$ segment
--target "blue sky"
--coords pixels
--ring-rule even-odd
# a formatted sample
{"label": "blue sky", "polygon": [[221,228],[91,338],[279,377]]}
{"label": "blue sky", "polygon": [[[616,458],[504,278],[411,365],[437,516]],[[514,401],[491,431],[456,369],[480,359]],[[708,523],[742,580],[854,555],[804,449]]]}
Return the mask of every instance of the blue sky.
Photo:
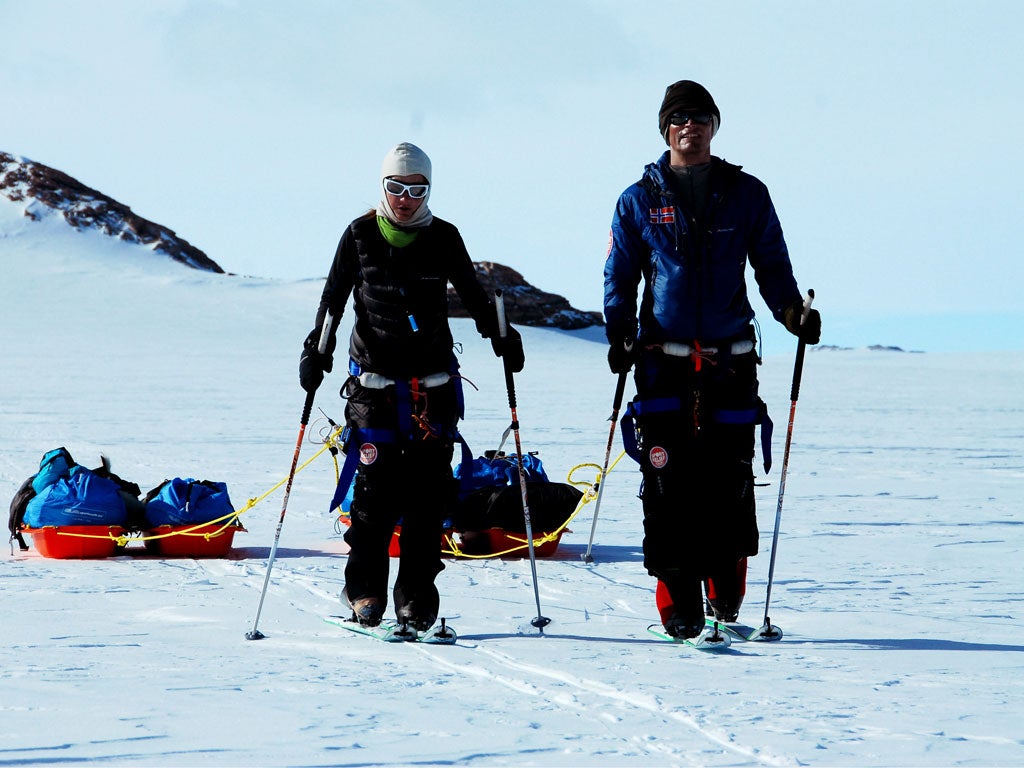
{"label": "blue sky", "polygon": [[665,85],[684,76],[706,84],[723,112],[713,151],[763,179],[773,193],[802,288],[814,287],[826,324],[825,340],[840,345],[883,343],[942,350],[956,334],[976,348],[1022,347],[1015,329],[1023,316],[1020,194],[1024,157],[1015,138],[1021,122],[1024,60],[1016,53],[1024,6],[1017,2],[595,2],[221,2],[206,0],[0,2],[0,24],[7,32],[0,56],[7,106],[0,117],[0,149],[59,168],[176,231],[232,272],[283,278],[323,276],[344,225],[376,202],[380,159],[391,145],[407,139],[423,147],[434,160],[433,211],[458,225],[474,258],[512,265],[539,287],[565,295],[580,308],[600,309],[603,259],[614,200],[665,147],[655,127]]}

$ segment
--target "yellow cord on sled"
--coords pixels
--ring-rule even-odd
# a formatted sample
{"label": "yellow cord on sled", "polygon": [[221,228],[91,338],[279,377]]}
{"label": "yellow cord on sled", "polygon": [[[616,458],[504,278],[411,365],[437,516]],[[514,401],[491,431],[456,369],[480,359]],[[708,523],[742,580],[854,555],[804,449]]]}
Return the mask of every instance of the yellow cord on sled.
{"label": "yellow cord on sled", "polygon": [[[285,477],[259,497],[250,498],[242,508],[210,521],[193,525],[183,529],[148,535],[129,535],[125,533],[114,535],[108,532],[104,534],[93,534],[56,530],[57,535],[87,539],[109,539],[115,541],[118,547],[124,547],[131,541],[148,541],[177,536],[201,537],[207,541],[223,535],[231,528],[244,530],[239,518],[243,514],[268,497],[288,481]],[[337,439],[343,431],[343,427],[337,427],[324,441],[324,446],[296,469],[296,473],[304,469],[325,452],[333,448],[340,449]],[[212,531],[199,530],[223,523],[220,527]],[[337,461],[335,457],[336,481],[338,472]]]}
{"label": "yellow cord on sled", "polygon": [[[287,482],[287,478],[283,478],[261,495],[251,498],[239,509],[214,520],[190,526],[184,529],[146,535],[110,534],[91,534],[57,531],[58,535],[97,539],[111,539],[122,549],[131,540],[149,541],[176,536],[200,537],[208,541],[224,534],[231,529],[243,528],[239,517],[270,496]],[[596,500],[598,487],[603,480],[601,466],[594,463],[581,463],[574,466],[568,471],[566,480],[569,485],[583,487],[582,495],[571,515],[556,529],[534,537],[532,543],[535,548],[557,540],[586,504]],[[455,534],[445,533],[443,539],[442,554],[465,559],[484,559],[508,556],[528,549],[530,542],[523,534],[505,534],[506,538],[516,544],[504,550],[482,554],[470,554],[463,551]],[[345,428],[332,424],[334,428],[323,441],[324,445],[297,468],[296,474],[306,468],[327,451],[331,451],[334,464],[336,484],[340,476],[337,454],[344,451],[344,445],[338,440]],[[585,469],[595,469],[594,481],[576,479],[576,474]],[[607,469],[610,473],[625,455],[623,450]],[[219,525],[215,530],[204,530]],[[340,513],[339,520],[347,514]]]}
{"label": "yellow cord on sled", "polygon": [[[596,500],[598,487],[601,480],[601,466],[593,463],[580,463],[571,468],[567,474],[567,483],[576,486],[587,486],[572,514],[556,529],[533,539],[534,548],[557,539],[588,502]],[[529,548],[529,540],[505,533],[507,539],[521,543],[506,550],[476,555],[464,553],[451,534],[444,534],[444,540],[446,547],[442,549],[442,554],[469,559],[481,559],[501,557]],[[573,479],[575,472],[584,468],[594,468],[598,472],[593,483]],[[608,468],[609,474],[625,454],[624,450]]]}

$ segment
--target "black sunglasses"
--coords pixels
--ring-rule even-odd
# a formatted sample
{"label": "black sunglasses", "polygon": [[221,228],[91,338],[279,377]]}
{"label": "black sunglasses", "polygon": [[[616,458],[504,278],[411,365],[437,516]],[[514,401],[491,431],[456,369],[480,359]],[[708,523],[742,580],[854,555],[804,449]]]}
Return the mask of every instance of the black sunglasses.
{"label": "black sunglasses", "polygon": [[706,125],[710,123],[713,117],[710,113],[704,112],[686,113],[681,112],[671,114],[669,120],[670,124],[677,126],[685,125],[687,121],[691,121],[697,124]]}

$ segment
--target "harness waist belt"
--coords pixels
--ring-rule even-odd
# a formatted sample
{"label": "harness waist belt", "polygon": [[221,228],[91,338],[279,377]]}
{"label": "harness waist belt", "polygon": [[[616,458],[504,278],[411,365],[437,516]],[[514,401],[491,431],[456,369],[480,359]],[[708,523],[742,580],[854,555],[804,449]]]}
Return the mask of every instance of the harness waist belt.
{"label": "harness waist belt", "polygon": [[[366,371],[359,374],[358,378],[361,385],[366,388],[379,390],[387,387],[396,385],[397,381],[373,372]],[[446,372],[439,372],[422,377],[418,379],[420,385],[426,388],[434,388],[448,383],[452,376]]]}
{"label": "harness waist belt", "polygon": [[[663,353],[670,356],[685,357],[689,357],[698,350],[686,343],[672,342],[664,342],[659,345]],[[753,351],[755,347],[754,341],[750,340],[740,340],[732,343],[730,350],[732,355],[736,355],[745,354]],[[700,353],[714,355],[719,353],[719,348],[713,346],[701,348]]]}

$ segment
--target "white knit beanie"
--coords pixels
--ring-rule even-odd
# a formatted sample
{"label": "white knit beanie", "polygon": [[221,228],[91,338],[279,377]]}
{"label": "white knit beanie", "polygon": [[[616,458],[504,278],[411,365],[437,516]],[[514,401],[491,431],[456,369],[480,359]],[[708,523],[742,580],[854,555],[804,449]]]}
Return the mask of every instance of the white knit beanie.
{"label": "white knit beanie", "polygon": [[[432,168],[430,159],[422,149],[408,142],[403,142],[394,147],[385,155],[381,169],[381,185],[387,177],[400,176],[423,175],[430,184],[432,177]],[[416,228],[426,226],[432,221],[432,215],[428,208],[429,190],[413,218],[405,222],[398,222],[381,186],[381,201],[378,207],[378,213],[404,228]]]}

